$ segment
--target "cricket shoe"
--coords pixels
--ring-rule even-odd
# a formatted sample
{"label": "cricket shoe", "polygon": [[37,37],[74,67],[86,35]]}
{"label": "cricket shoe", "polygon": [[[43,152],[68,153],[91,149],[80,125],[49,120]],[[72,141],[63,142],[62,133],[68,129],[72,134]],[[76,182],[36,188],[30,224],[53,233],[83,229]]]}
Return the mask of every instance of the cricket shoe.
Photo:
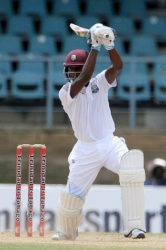
{"label": "cricket shoe", "polygon": [[55,240],[59,241],[62,240],[75,240],[76,237],[78,237],[78,231],[77,229],[76,235],[77,236],[73,238],[75,239],[69,238],[64,234],[60,232],[58,232],[52,236],[52,239]]}
{"label": "cricket shoe", "polygon": [[54,240],[58,240],[56,241],[64,240],[68,240],[66,236],[62,233],[59,232],[55,234],[52,236],[53,241]]}
{"label": "cricket shoe", "polygon": [[124,236],[127,237],[131,237],[133,239],[144,239],[145,237],[145,232],[139,229],[133,229],[130,233],[130,234]]}

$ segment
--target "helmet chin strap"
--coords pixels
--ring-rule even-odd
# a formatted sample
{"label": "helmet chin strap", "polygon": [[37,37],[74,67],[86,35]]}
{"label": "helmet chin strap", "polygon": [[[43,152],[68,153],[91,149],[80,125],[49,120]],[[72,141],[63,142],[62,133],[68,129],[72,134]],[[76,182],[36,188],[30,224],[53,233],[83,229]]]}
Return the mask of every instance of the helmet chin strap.
{"label": "helmet chin strap", "polygon": [[71,84],[74,80],[70,78],[67,79]]}

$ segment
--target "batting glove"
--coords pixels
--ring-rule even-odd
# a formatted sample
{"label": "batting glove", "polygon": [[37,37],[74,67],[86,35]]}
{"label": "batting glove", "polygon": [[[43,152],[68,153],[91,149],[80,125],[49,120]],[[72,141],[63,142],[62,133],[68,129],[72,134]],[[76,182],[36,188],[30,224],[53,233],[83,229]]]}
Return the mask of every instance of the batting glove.
{"label": "batting glove", "polygon": [[96,50],[100,51],[101,46],[102,42],[100,38],[95,35],[96,30],[97,30],[103,26],[103,24],[99,23],[98,23],[94,25],[89,29],[89,31],[87,35],[87,43],[92,45],[91,48]]}
{"label": "batting glove", "polygon": [[106,50],[111,50],[115,48],[115,46],[114,41],[107,39],[102,39],[102,43],[104,46]]}
{"label": "batting glove", "polygon": [[115,47],[114,42],[114,41],[116,38],[117,37],[116,34],[115,30],[109,27],[105,26],[101,27],[97,30],[95,31],[95,35],[100,38],[102,43],[104,46],[106,50],[110,50],[114,48]]}

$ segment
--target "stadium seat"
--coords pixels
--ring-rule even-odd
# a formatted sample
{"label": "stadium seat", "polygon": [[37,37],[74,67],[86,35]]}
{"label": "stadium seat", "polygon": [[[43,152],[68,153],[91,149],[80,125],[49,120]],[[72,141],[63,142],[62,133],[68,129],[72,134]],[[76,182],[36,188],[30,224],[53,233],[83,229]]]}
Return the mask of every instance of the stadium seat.
{"label": "stadium seat", "polygon": [[157,57],[160,61],[155,63],[154,66],[154,76],[158,77],[157,76],[159,75],[164,76],[166,77],[166,55],[162,55]]}
{"label": "stadium seat", "polygon": [[130,55],[137,56],[156,56],[158,52],[157,51],[157,46],[156,41],[153,37],[143,36],[139,35],[141,36],[135,36],[131,39],[130,50]]}
{"label": "stadium seat", "polygon": [[45,66],[44,62],[28,61],[20,61],[18,65],[17,74],[18,72],[20,73],[24,73],[26,74],[30,72],[32,74],[34,74],[39,75],[44,77],[45,75]]}
{"label": "stadium seat", "polygon": [[156,100],[161,101],[166,101],[166,80],[165,76],[161,75],[159,75],[155,77],[154,92],[154,96]]}
{"label": "stadium seat", "polygon": [[104,70],[108,68],[110,64],[111,63],[107,62],[100,61],[100,56],[99,59],[96,63],[95,69],[93,74],[93,78],[94,77],[98,74],[102,72]]}
{"label": "stadium seat", "polygon": [[100,18],[92,16],[81,16],[77,18],[76,23],[78,25],[82,27],[90,28],[90,27],[96,23],[100,23]]}
{"label": "stadium seat", "polygon": [[[139,74],[137,75],[135,75],[135,84],[136,88],[135,99],[138,101],[146,101],[150,100],[150,92],[149,79],[147,75]],[[118,78],[118,82],[117,95],[121,100],[124,100],[128,101],[131,99],[131,95],[130,91],[132,82],[131,81],[131,76],[128,74],[120,74]]]}
{"label": "stadium seat", "polygon": [[54,71],[53,76],[53,96],[55,99],[59,99],[59,90],[62,86],[63,85],[68,81],[66,80],[63,72],[64,66],[63,67],[63,62],[59,61],[61,62],[55,62],[53,68],[54,68],[53,73]]}
{"label": "stadium seat", "polygon": [[60,61],[59,62],[55,62],[53,68],[53,73],[54,77],[53,75],[54,82],[55,82],[59,85],[63,85],[66,81],[63,70],[64,70],[64,62]]}
{"label": "stadium seat", "polygon": [[106,0],[103,1],[99,0],[88,0],[86,1],[87,5],[87,13],[85,14],[89,15],[103,17],[107,17],[105,18],[112,16],[113,14],[113,12],[112,1]]}
{"label": "stadium seat", "polygon": [[14,17],[10,17],[8,24],[7,32],[8,34],[17,35],[22,35],[22,36],[24,35],[29,36],[34,34],[35,33],[34,31],[33,22],[31,18],[27,17],[17,16],[12,16]]}
{"label": "stadium seat", "polygon": [[110,88],[108,91],[108,99],[111,100],[115,98],[114,88]]}
{"label": "stadium seat", "polygon": [[160,56],[161,59],[165,59],[165,62],[155,63],[154,68],[154,96],[156,100],[162,101],[166,101],[166,79],[165,81],[166,77],[166,56]]}
{"label": "stadium seat", "polygon": [[21,42],[19,37],[7,35],[3,35],[3,37],[1,34],[0,39],[0,54],[4,55],[9,54],[21,54],[22,52]]}
{"label": "stadium seat", "polygon": [[87,41],[82,38],[74,35],[72,36],[67,36],[65,40],[64,39],[63,49],[62,53],[65,54],[69,53],[72,50],[78,49],[82,49],[88,51],[89,51],[89,48],[86,42]]}
{"label": "stadium seat", "polygon": [[13,97],[23,99],[39,99],[44,98],[44,90],[43,77],[38,75],[29,73],[25,74],[25,73],[24,73],[21,72],[13,74],[13,75],[11,87],[11,93]]}
{"label": "stadium seat", "polygon": [[120,15],[123,16],[130,16],[137,19],[138,18],[145,18],[147,16],[146,3],[144,0],[121,0],[120,3]]}
{"label": "stadium seat", "polygon": [[162,17],[154,16],[153,16],[143,19],[143,24],[142,33],[146,35],[156,36],[155,37],[157,38],[166,39],[166,34],[165,30],[166,26],[166,20]]}
{"label": "stadium seat", "polygon": [[54,43],[54,39],[52,37],[48,37],[43,35],[39,36],[35,36],[31,37],[30,43],[30,47],[28,52],[36,55],[55,55],[57,51],[56,47]]}
{"label": "stadium seat", "polygon": [[123,39],[117,38],[115,41],[115,46],[118,51],[120,55],[120,56],[124,56],[126,54],[123,43]]}
{"label": "stadium seat", "polygon": [[12,2],[9,0],[0,0],[0,16],[8,16],[12,15]]}
{"label": "stadium seat", "polygon": [[7,61],[0,61],[0,74],[3,75],[4,75],[8,77],[11,73],[12,72],[11,63]]}
{"label": "stadium seat", "polygon": [[162,56],[158,57],[161,58],[165,59],[165,62],[155,63],[154,68],[154,75],[157,79],[158,76],[161,76],[166,77],[166,56]]}
{"label": "stadium seat", "polygon": [[63,16],[76,18],[80,15],[79,2],[78,0],[66,0],[68,1],[60,0],[52,0],[53,4],[53,14],[56,15],[61,15]]}
{"label": "stadium seat", "polygon": [[25,15],[36,16],[41,18],[46,16],[47,15],[46,10],[46,1],[42,0],[21,0],[20,3],[20,13],[21,15]]}
{"label": "stadium seat", "polygon": [[46,18],[42,21],[41,34],[55,36],[58,38],[61,37],[59,38],[65,39],[65,38],[68,34],[67,24],[65,19],[63,18],[65,17],[54,16],[56,17],[48,17]]}
{"label": "stadium seat", "polygon": [[7,82],[7,78],[4,74],[0,74],[0,98],[6,98],[8,95]]}
{"label": "stadium seat", "polygon": [[[123,43],[123,39],[118,37],[115,41],[115,46],[117,50],[120,55],[120,56],[124,56],[126,54]],[[108,56],[108,53],[106,49],[102,46],[100,52],[99,51],[99,56]]]}
{"label": "stadium seat", "polygon": [[[147,65],[146,63],[136,63],[135,67],[136,73],[137,74],[145,74],[143,75],[147,74],[148,76],[148,72]],[[131,63],[125,63],[127,62],[123,63],[122,74],[130,74],[131,72]]]}
{"label": "stadium seat", "polygon": [[114,28],[116,30],[118,38],[119,36],[126,37],[130,37],[134,36],[136,32],[134,27],[134,23],[132,18],[128,17],[115,16],[111,18],[110,17],[109,26]]}

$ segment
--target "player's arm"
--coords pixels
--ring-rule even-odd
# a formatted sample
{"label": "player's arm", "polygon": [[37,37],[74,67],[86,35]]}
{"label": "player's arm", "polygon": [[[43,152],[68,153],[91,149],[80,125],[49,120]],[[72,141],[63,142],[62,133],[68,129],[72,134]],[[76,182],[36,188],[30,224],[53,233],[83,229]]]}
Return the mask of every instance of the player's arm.
{"label": "player's arm", "polygon": [[105,75],[106,78],[110,85],[113,81],[114,81],[122,69],[123,65],[121,58],[118,52],[114,47],[113,49],[109,50],[108,51],[110,59],[112,63],[112,65],[106,70]]}
{"label": "player's arm", "polygon": [[115,30],[109,27],[105,26],[102,26],[97,30],[96,35],[102,37],[101,42],[104,46],[107,51],[108,51],[110,59],[112,63],[112,64],[106,71],[105,76],[108,82],[111,84],[115,79],[121,70],[123,65],[121,58],[119,54],[115,48],[114,41],[116,38],[117,37],[116,32]]}
{"label": "player's arm", "polygon": [[97,55],[100,50],[101,45],[101,41],[95,34],[96,30],[103,26],[102,24],[94,24],[89,30],[87,37],[87,43],[90,44],[91,44],[91,50],[87,59],[80,74],[74,81],[72,84],[70,91],[70,94],[72,98],[76,96],[80,91],[90,80],[94,71],[96,63],[97,57]]}
{"label": "player's arm", "polygon": [[98,50],[94,49],[91,49],[91,50],[86,61],[80,74],[74,81],[71,86],[70,93],[71,97],[74,98],[80,91],[90,80],[94,71],[96,63],[97,58]]}

